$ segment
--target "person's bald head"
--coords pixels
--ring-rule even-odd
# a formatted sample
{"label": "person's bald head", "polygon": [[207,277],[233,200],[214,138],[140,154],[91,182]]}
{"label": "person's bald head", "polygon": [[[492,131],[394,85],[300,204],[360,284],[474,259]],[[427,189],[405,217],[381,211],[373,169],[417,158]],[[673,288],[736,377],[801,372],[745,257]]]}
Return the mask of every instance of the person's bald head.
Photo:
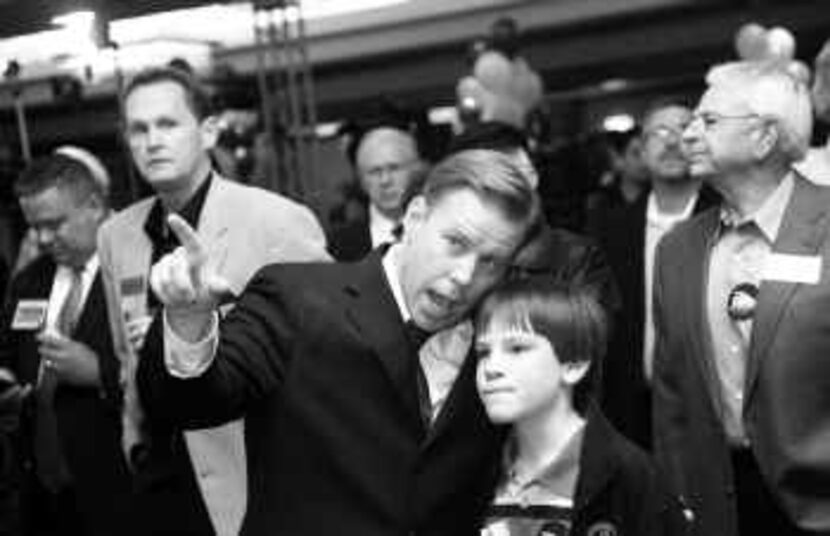
{"label": "person's bald head", "polygon": [[380,127],[367,132],[362,138],[356,152],[355,163],[362,187],[375,208],[389,218],[398,219],[403,213],[405,202],[422,177],[424,165],[419,155],[416,139],[408,132],[390,127]]}

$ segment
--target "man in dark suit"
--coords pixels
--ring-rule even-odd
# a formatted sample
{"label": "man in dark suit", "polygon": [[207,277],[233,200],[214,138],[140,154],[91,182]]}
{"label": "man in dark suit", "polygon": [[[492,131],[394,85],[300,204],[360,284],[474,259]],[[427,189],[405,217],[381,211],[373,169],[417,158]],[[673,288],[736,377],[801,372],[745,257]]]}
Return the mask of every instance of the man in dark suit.
{"label": "man in dark suit", "polygon": [[683,138],[693,175],[704,179],[722,195],[722,204],[681,225],[659,245],[654,281],[656,341],[653,382],[655,451],[687,505],[696,526],[694,533],[704,536],[723,536],[760,534],[801,535],[830,533],[830,451],[827,440],[830,429],[830,371],[826,357],[830,349],[830,232],[830,191],[807,181],[790,167],[803,156],[810,138],[812,114],[807,88],[778,65],[744,62],[718,66],[708,73],[708,87]]}
{"label": "man in dark suit", "polygon": [[118,365],[107,324],[107,313],[96,251],[96,232],[108,213],[106,193],[85,164],[65,155],[58,154],[35,161],[23,172],[14,187],[28,225],[35,231],[40,250],[44,253],[20,272],[12,282],[3,314],[0,335],[0,367],[8,367],[21,382],[32,386],[31,413],[26,421],[31,450],[27,451],[25,488],[22,498],[26,533],[42,535],[106,535],[131,533],[130,478],[120,447],[120,392],[118,382]]}
{"label": "man in dark suit", "polygon": [[[366,536],[401,534],[445,535],[478,534],[478,517],[490,495],[498,465],[501,433],[488,422],[474,389],[475,361],[469,357],[439,370],[420,366],[415,339],[457,324],[505,272],[515,251],[538,219],[538,201],[515,159],[497,152],[478,150],[455,154],[432,170],[422,194],[411,200],[405,216],[401,242],[353,264],[311,264],[272,266],[259,271],[217,331],[214,304],[224,285],[209,271],[209,260],[195,233],[178,218],[170,218],[184,245],[153,268],[153,286],[165,304],[163,349],[159,322],[152,328],[138,373],[139,390],[152,418],[168,419],[187,427],[210,425],[245,414],[250,476],[249,506],[242,533],[246,535],[281,535],[358,534]],[[438,413],[432,415],[434,386],[448,379],[451,386]]]}
{"label": "man in dark suit", "polygon": [[628,437],[648,450],[651,444],[651,377],[654,341],[651,301],[654,254],[659,240],[676,225],[715,203],[717,195],[708,188],[700,188],[701,179],[689,176],[687,161],[682,152],[681,135],[691,118],[691,110],[681,102],[661,100],[651,105],[643,116],[642,140],[642,159],[651,181],[651,190],[633,204],[610,215],[599,234],[600,241],[605,251],[622,295],[622,307],[616,316],[613,335],[603,372],[601,393],[603,410],[613,424]]}

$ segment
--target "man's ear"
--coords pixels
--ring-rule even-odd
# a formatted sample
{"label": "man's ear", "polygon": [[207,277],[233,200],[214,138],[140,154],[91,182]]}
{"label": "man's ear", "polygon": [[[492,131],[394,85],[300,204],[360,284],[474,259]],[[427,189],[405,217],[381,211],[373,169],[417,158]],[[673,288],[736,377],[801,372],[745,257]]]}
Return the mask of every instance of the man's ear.
{"label": "man's ear", "polygon": [[585,377],[590,367],[590,362],[586,360],[581,361],[576,361],[564,363],[562,365],[562,378],[565,383],[572,386],[575,385]]}
{"label": "man's ear", "polygon": [[773,121],[767,121],[762,128],[758,129],[755,152],[757,157],[762,160],[768,157],[774,150],[778,144],[780,135],[779,130],[779,125]]}
{"label": "man's ear", "polygon": [[216,144],[218,140],[220,129],[220,125],[218,117],[211,115],[201,120],[200,127],[203,147],[206,149],[212,149]]}
{"label": "man's ear", "polygon": [[411,232],[418,228],[426,218],[428,213],[429,208],[423,195],[418,195],[413,197],[408,204],[402,221],[403,225],[404,241],[409,236]]}

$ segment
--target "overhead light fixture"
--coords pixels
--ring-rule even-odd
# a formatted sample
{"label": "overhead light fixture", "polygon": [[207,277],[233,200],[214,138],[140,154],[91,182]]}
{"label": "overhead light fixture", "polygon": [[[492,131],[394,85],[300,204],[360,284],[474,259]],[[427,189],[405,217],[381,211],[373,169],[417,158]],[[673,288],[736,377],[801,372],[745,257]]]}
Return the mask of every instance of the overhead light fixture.
{"label": "overhead light fixture", "polygon": [[620,78],[611,78],[613,79],[608,79],[600,83],[599,86],[600,90],[606,92],[618,92],[626,89],[630,86],[628,80]]}
{"label": "overhead light fixture", "polygon": [[94,24],[96,16],[94,11],[90,10],[81,10],[53,17],[52,24],[63,28],[75,29],[79,29],[83,28],[87,29],[91,29]]}
{"label": "overhead light fixture", "polygon": [[602,125],[603,130],[607,132],[627,132],[633,129],[636,123],[632,115],[625,113],[619,113],[606,116],[603,120]]}

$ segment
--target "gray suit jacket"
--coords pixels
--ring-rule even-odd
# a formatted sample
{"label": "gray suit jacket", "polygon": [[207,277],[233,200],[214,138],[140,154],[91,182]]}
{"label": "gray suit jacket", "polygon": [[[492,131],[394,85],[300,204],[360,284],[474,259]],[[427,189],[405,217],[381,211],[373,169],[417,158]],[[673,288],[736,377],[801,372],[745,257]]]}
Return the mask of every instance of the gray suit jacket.
{"label": "gray suit jacket", "polygon": [[[830,189],[813,185],[798,175],[773,252],[822,259],[818,284],[767,279],[762,282],[752,331],[745,379],[743,418],[752,449],[767,485],[792,520],[801,527],[823,533],[830,529],[830,359],[830,225]],[[709,339],[705,305],[709,250],[719,222],[717,209],[711,209],[699,217],[680,226],[660,243],[655,281],[655,316],[657,332],[654,385],[655,453],[696,514],[697,532],[703,536],[729,536],[737,534],[732,472],[728,446],[719,415],[720,394]]]}
{"label": "gray suit jacket", "polygon": [[[209,256],[218,274],[228,280],[234,293],[240,293],[257,270],[270,263],[328,259],[323,231],[313,215],[307,208],[276,194],[257,188],[244,186],[215,176],[207,195],[198,224],[198,233],[209,249]],[[126,320],[148,314],[146,299],[151,264],[152,244],[143,227],[156,198],[149,198],[133,204],[111,218],[99,231],[99,251],[115,349],[122,368],[121,378],[125,385],[124,437],[122,442],[127,453],[138,442],[142,416],[134,381],[138,357],[127,340]],[[246,506],[247,483],[243,420],[239,420],[216,428],[186,432],[185,437],[193,468],[213,525],[219,536],[237,535]]]}

